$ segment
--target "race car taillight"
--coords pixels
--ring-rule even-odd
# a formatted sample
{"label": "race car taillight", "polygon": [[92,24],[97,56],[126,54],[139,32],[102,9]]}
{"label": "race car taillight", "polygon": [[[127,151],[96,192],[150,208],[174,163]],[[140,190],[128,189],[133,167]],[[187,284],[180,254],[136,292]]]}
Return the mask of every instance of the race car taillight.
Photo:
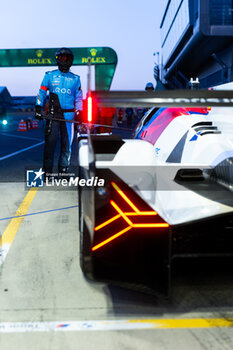
{"label": "race car taillight", "polygon": [[[131,230],[140,229],[151,229],[168,228],[169,224],[164,221],[154,210],[142,210],[137,207],[134,202],[136,200],[130,199],[128,194],[120,188],[116,182],[110,182],[113,189],[114,199],[111,199],[109,203],[113,210],[114,215],[100,224],[94,228],[95,232],[104,233],[104,236],[108,235],[108,237],[96,244],[92,247],[92,251],[95,251],[122,235]],[[116,231],[113,235],[113,231]]]}
{"label": "race car taillight", "polygon": [[93,122],[92,121],[92,98],[90,95],[87,99],[87,106],[88,112],[87,117],[89,118],[87,118],[89,123]]}

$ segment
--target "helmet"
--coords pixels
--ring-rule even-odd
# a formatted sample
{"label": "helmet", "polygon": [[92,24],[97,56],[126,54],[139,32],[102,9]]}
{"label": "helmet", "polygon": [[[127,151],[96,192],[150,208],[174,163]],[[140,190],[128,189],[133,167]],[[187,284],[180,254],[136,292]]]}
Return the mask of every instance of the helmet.
{"label": "helmet", "polygon": [[145,87],[145,90],[148,90],[146,91],[150,90],[154,90],[154,87],[152,83],[150,82],[148,82]]}
{"label": "helmet", "polygon": [[73,60],[73,54],[71,50],[63,47],[63,48],[57,50],[55,56],[56,61],[61,72],[68,72],[70,67],[72,66]]}

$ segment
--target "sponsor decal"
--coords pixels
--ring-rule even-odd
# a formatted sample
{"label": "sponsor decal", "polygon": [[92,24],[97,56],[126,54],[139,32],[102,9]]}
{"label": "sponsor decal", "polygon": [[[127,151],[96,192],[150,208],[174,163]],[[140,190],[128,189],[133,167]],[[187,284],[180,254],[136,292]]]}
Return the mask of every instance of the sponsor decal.
{"label": "sponsor decal", "polygon": [[41,58],[43,53],[43,51],[39,49],[40,50],[36,50],[36,54],[38,58]]}
{"label": "sponsor decal", "polygon": [[[104,57],[98,57],[94,58],[96,57],[91,57],[91,63],[106,63],[106,58]],[[88,63],[88,59],[90,58],[86,57],[82,57],[82,63]]]}
{"label": "sponsor decal", "polygon": [[202,133],[200,132],[199,132],[194,135],[193,136],[189,141],[195,141],[199,138],[197,137]]}
{"label": "sponsor decal", "polygon": [[52,59],[50,58],[45,58],[39,59],[33,58],[29,58],[28,60],[28,64],[32,65],[41,64],[52,64]]}
{"label": "sponsor decal", "polygon": [[38,50],[35,51],[37,58],[28,58],[27,62],[28,62],[29,66],[30,65],[45,64],[44,65],[52,64],[52,58],[42,58],[43,54],[43,50],[38,49]]}
{"label": "sponsor decal", "polygon": [[[94,48],[92,48],[91,50],[90,48],[91,59],[91,63],[95,64],[98,63],[106,63],[106,57],[96,57],[98,50]],[[89,57],[82,57],[82,63],[88,63],[88,61]]]}
{"label": "sponsor decal", "polygon": [[89,50],[91,51],[90,52],[92,56],[96,56],[98,50],[94,48],[93,48]]}
{"label": "sponsor decal", "polygon": [[66,94],[71,94],[71,89],[67,89],[63,88],[61,89],[58,87],[56,87],[55,91],[56,93],[60,93],[61,92],[63,94],[68,93]]}

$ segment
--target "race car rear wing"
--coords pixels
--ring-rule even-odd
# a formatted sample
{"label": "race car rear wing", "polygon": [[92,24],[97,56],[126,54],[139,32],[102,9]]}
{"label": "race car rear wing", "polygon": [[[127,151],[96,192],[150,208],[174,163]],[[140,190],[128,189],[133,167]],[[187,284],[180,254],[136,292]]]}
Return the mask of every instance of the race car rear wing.
{"label": "race car rear wing", "polygon": [[[164,107],[202,107],[206,108],[211,107],[233,107],[233,91],[219,90],[159,90],[155,91],[88,91],[88,98],[91,98],[91,104],[88,104],[92,111],[92,104],[94,104],[98,107],[120,107],[124,108],[129,107],[135,108]],[[85,123],[88,131],[88,145],[89,151],[88,153],[89,157],[88,162],[89,166],[89,170],[93,175],[95,172],[95,164],[96,158],[90,131],[92,126],[90,113],[89,112],[88,123]],[[105,144],[101,139],[101,142],[105,148]]]}
{"label": "race car rear wing", "polygon": [[188,107],[224,107],[233,107],[233,91],[200,90],[158,90],[156,91],[91,91],[91,95],[94,103],[99,107],[130,107],[134,108],[139,107]]}

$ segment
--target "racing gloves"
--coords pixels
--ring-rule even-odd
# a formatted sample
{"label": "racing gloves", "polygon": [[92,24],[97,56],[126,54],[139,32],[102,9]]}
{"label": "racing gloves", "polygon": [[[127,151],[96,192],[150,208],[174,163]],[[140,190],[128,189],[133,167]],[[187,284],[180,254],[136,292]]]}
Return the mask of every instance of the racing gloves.
{"label": "racing gloves", "polygon": [[82,120],[82,111],[80,110],[76,110],[74,116],[74,120],[77,121],[81,122]]}
{"label": "racing gloves", "polygon": [[35,118],[39,120],[43,120],[42,107],[38,105],[36,105],[35,108]]}
{"label": "racing gloves", "polygon": [[[79,122],[79,124],[82,120],[82,111],[78,110],[76,110],[74,114],[74,121]],[[76,131],[77,133],[78,129],[78,124],[76,123],[74,123],[74,131]]]}

